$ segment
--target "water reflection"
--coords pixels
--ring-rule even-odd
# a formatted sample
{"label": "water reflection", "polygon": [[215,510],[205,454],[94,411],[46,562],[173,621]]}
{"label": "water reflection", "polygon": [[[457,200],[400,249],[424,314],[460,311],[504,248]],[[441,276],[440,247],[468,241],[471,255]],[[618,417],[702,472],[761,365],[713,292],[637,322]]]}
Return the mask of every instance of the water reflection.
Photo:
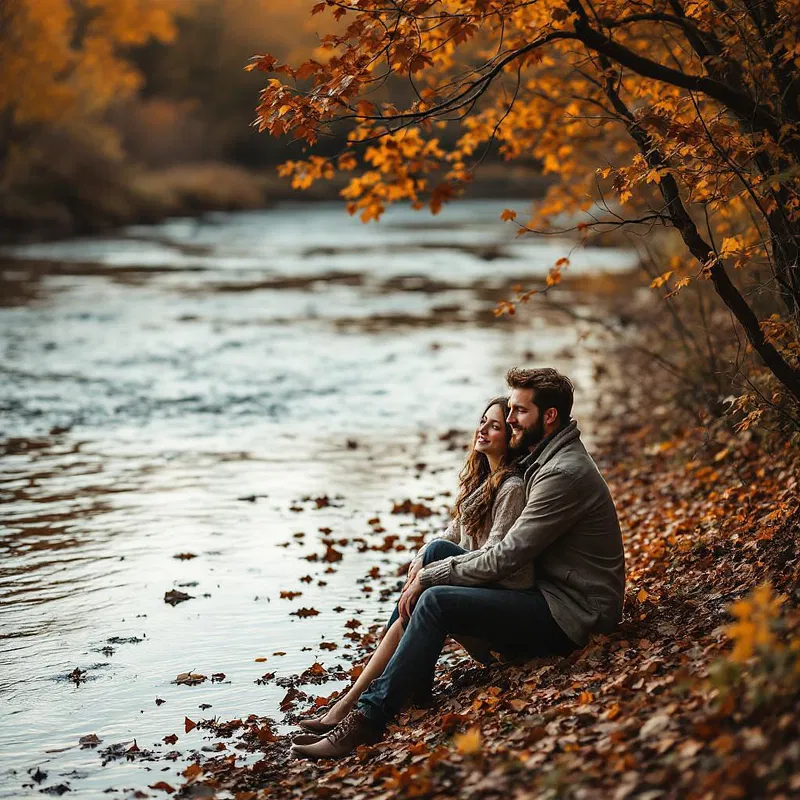
{"label": "water reflection", "polygon": [[[567,245],[509,242],[509,231],[496,222],[504,203],[462,205],[430,226],[400,211],[383,226],[363,226],[335,208],[300,206],[139,228],[120,235],[18,248],[0,270],[0,695],[6,724],[0,727],[0,797],[39,796],[26,770],[39,767],[49,774],[44,786],[65,783],[89,796],[122,787],[145,788],[153,779],[140,765],[116,761],[101,769],[98,753],[77,747],[79,737],[94,732],[107,744],[131,740],[164,754],[163,736],[182,731],[183,716],[274,714],[284,690],[254,682],[268,669],[280,676],[304,671],[314,661],[348,667],[353,647],[343,637],[345,621],[356,615],[366,626],[388,614],[388,603],[356,581],[378,565],[389,598],[406,551],[359,551],[355,544],[341,547],[346,557],[333,567],[312,559],[325,535],[381,542],[369,520],[379,517],[387,535],[438,529],[440,517],[418,522],[389,513],[394,500],[425,497],[440,511],[450,502],[463,452],[438,439],[437,433],[471,426],[477,408],[500,389],[506,367],[525,360],[553,364],[573,376],[580,390],[578,417],[591,407],[591,368],[574,331],[539,313],[496,325],[490,309],[519,280],[545,272]],[[631,255],[611,249],[583,253],[572,260],[576,272],[631,267]],[[225,683],[188,687],[173,684],[178,672],[226,672]],[[177,587],[193,598],[172,608],[163,595]],[[199,730],[177,742],[183,753],[203,744]],[[321,612],[308,620],[289,615],[300,603]],[[319,651],[322,638],[343,643],[335,652]],[[77,667],[87,675],[79,685],[67,678]],[[280,598],[280,590],[303,591],[296,601]],[[180,762],[161,776],[174,783]],[[318,508],[313,497],[342,498]]]}

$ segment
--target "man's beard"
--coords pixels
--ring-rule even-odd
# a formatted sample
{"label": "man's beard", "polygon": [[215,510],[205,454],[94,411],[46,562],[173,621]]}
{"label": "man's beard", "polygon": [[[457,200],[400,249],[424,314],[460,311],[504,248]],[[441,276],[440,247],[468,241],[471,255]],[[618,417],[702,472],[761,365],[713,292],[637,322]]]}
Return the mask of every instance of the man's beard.
{"label": "man's beard", "polygon": [[543,418],[540,416],[536,423],[530,428],[523,428],[519,431],[515,431],[512,441],[512,445],[516,448],[520,448],[531,449],[540,443],[545,438],[545,430]]}

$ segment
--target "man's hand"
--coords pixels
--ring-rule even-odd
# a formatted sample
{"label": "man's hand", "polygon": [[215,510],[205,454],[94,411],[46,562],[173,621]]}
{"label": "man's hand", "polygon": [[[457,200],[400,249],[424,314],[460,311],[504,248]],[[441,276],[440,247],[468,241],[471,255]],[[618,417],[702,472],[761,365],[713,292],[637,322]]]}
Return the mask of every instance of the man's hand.
{"label": "man's hand", "polygon": [[398,604],[398,607],[401,620],[405,623],[409,620],[418,599],[424,589],[417,574],[403,591]]}

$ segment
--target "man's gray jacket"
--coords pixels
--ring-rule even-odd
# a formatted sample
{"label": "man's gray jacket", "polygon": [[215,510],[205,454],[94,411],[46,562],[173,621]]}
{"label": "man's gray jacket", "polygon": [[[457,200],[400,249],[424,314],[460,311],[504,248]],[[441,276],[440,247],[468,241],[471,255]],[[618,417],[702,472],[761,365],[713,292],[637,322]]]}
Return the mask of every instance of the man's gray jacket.
{"label": "man's gray jacket", "polygon": [[[420,581],[425,588],[437,585],[488,586],[521,590],[537,588],[543,593],[555,621],[576,644],[584,646],[593,632],[609,633],[621,619],[624,596],[625,572],[623,544],[616,510],[607,485],[593,460],[582,444],[576,422],[572,421],[523,460],[526,495],[526,504],[519,518],[503,539],[492,547],[434,562],[420,572]],[[527,572],[520,569],[527,564],[531,566]]]}

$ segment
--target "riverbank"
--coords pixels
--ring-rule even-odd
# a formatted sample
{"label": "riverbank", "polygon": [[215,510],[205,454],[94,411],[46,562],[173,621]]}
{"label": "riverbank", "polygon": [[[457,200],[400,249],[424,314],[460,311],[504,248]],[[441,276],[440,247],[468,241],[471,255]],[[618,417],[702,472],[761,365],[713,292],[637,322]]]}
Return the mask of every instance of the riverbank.
{"label": "riverbank", "polygon": [[[268,797],[330,795],[571,796],[703,797],[715,781],[731,796],[762,797],[763,763],[779,795],[797,773],[788,654],[739,666],[729,663],[733,647],[771,639],[765,597],[758,594],[735,638],[726,634],[727,607],[766,578],[788,595],[797,578],[796,545],[791,537],[798,464],[789,451],[759,443],[758,432],[735,436],[708,416],[696,423],[676,405],[686,386],[655,374],[630,319],[654,317],[647,280],[632,272],[636,254],[615,247],[572,250],[572,241],[518,238],[499,219],[507,201],[456,203],[434,220],[395,207],[378,226],[365,226],[334,204],[296,204],[22,248],[0,270],[0,323],[5,381],[0,382],[4,572],[0,577],[4,635],[0,658],[0,698],[12,723],[0,729],[0,796],[16,799],[69,790],[78,797],[161,795],[166,786],[197,798],[227,787]],[[477,407],[502,389],[504,371],[513,364],[555,366],[577,381],[575,416],[618,501],[629,554],[628,606],[622,630],[570,659],[485,671],[452,651],[442,663],[437,710],[409,720],[379,747],[339,765],[287,763],[290,726],[321,699],[343,689],[390,611],[410,549],[441,529]],[[569,253],[572,263],[554,297],[497,320],[491,310],[520,283],[544,279],[555,260]],[[796,624],[790,612],[779,635],[788,641]],[[587,334],[613,328],[611,341]],[[631,344],[621,354],[612,339]]]}
{"label": "riverbank", "polygon": [[[199,217],[206,213],[269,208],[286,201],[320,202],[340,201],[339,192],[346,186],[349,176],[340,174],[332,181],[320,182],[301,192],[293,189],[288,180],[278,177],[275,168],[254,170],[223,162],[204,162],[180,164],[157,170],[95,161],[95,155],[86,153],[83,158],[48,164],[47,172],[28,185],[0,192],[0,244],[17,244],[112,232],[130,225],[156,224],[172,218]],[[501,197],[531,201],[542,197],[550,181],[537,170],[517,165],[489,164],[482,166],[465,195],[473,199]]]}
{"label": "riverbank", "polygon": [[[319,661],[328,677],[348,672],[364,632],[389,615],[410,537],[440,530],[476,413],[503,388],[505,371],[514,364],[552,364],[581,385],[575,412],[587,437],[591,437],[595,385],[586,341],[573,323],[544,308],[496,319],[491,311],[517,281],[544,280],[555,260],[571,251],[574,241],[516,237],[500,214],[513,200],[454,203],[435,218],[393,207],[379,225],[366,225],[344,213],[340,203],[294,203],[264,211],[217,214],[110,234],[16,248],[0,265],[0,428],[2,527],[0,698],[10,723],[0,727],[0,797],[18,800],[66,786],[78,797],[102,797],[108,789],[148,792],[159,779],[175,786],[195,749],[218,746],[197,729],[183,733],[185,720],[232,719],[253,711],[280,719],[287,687]],[[568,276],[627,275],[637,262],[629,249],[594,248],[573,252]],[[301,691],[330,693],[346,683],[309,674]],[[560,297],[592,314],[593,296],[564,286]],[[434,511],[428,517],[391,512],[410,498]],[[108,759],[134,744],[156,760]],[[199,685],[177,684],[176,677],[191,671],[208,677]]]}
{"label": "riverbank", "polygon": [[[230,789],[242,798],[369,797],[551,798],[770,798],[794,796],[800,788],[800,728],[796,711],[800,693],[800,617],[796,592],[800,579],[797,494],[800,465],[796,451],[749,434],[734,434],[721,422],[697,426],[676,424],[674,408],[635,406],[618,388],[593,451],[616,499],[626,543],[628,580],[624,621],[615,634],[594,639],[590,645],[567,659],[543,659],[520,666],[480,667],[453,649],[440,664],[434,709],[405,714],[382,742],[340,762],[309,763],[290,759],[288,738],[278,735],[274,720],[257,716],[202,725],[228,741],[220,754],[200,754],[186,772],[176,797],[199,797]],[[286,722],[324,702],[329,693],[307,688],[298,700],[290,686],[285,703]],[[375,632],[355,637],[365,653],[372,646]],[[240,750],[259,758],[241,761]],[[675,433],[667,440],[660,432],[667,428]]]}

